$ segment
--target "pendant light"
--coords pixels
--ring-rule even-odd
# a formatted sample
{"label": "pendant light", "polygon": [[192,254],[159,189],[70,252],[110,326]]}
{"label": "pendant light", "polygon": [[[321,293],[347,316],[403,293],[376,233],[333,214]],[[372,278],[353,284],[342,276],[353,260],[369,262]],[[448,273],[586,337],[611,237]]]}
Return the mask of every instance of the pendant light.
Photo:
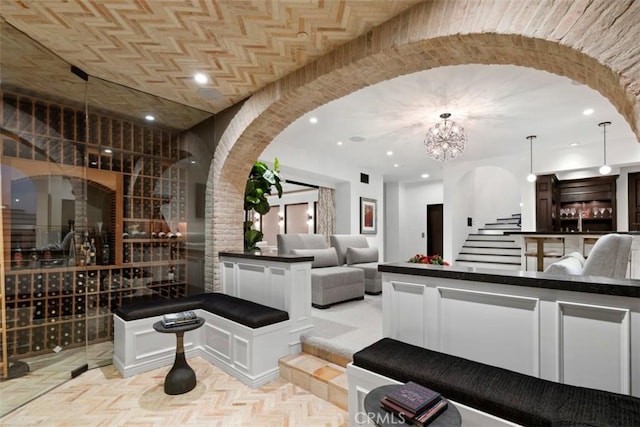
{"label": "pendant light", "polygon": [[604,141],[603,147],[604,151],[603,152],[603,160],[604,160],[603,164],[600,168],[599,171],[601,175],[606,175],[610,173],[611,172],[611,168],[608,164],[607,166],[606,153],[606,126],[610,125],[612,123],[608,121],[606,121],[598,124],[598,126],[603,127],[603,143]]}
{"label": "pendant light", "polygon": [[537,180],[537,176],[533,173],[532,162],[533,164],[532,154],[533,156],[532,143],[533,139],[537,138],[536,137],[535,135],[531,135],[527,137],[525,137],[529,140],[530,144],[530,173],[527,177],[527,181],[532,183],[536,181]]}

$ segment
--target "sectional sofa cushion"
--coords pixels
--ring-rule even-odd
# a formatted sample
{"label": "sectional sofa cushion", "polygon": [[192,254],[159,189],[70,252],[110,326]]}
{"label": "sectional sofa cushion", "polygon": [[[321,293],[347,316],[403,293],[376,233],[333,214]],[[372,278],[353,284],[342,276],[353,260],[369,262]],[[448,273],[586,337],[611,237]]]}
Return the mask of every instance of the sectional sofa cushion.
{"label": "sectional sofa cushion", "polygon": [[329,267],[313,269],[311,278],[312,282],[312,288],[318,287],[322,289],[328,289],[345,286],[355,283],[362,283],[362,291],[364,295],[364,273],[362,269],[350,268],[339,266],[334,267]]}
{"label": "sectional sofa cushion", "polygon": [[362,248],[348,247],[346,251],[346,264],[349,265],[362,263],[366,263],[377,262],[379,257],[378,249],[374,247],[375,248]]}
{"label": "sectional sofa cushion", "polygon": [[359,235],[343,235],[337,234],[330,236],[330,242],[331,246],[336,248],[338,256],[339,265],[347,264],[346,256],[348,247],[355,248],[368,248],[369,246],[366,237]]}
{"label": "sectional sofa cushion", "polygon": [[293,249],[324,249],[329,247],[324,236],[316,234],[279,234],[277,237],[278,252],[280,255],[291,254]]}
{"label": "sectional sofa cushion", "polygon": [[313,256],[314,260],[312,263],[312,268],[316,268],[331,267],[338,265],[338,257],[335,248],[331,247],[323,249],[292,249],[291,253],[295,255],[306,256]]}

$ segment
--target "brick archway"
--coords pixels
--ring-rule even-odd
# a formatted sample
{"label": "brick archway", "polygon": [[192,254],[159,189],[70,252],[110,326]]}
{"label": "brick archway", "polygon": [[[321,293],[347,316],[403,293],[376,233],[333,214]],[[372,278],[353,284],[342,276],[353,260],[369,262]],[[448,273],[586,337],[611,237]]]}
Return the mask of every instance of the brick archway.
{"label": "brick archway", "polygon": [[635,25],[640,9],[640,2],[550,2],[546,1],[523,3],[518,0],[506,2],[426,2],[418,5],[307,66],[264,88],[246,101],[226,129],[216,149],[207,187],[208,218],[205,280],[208,290],[219,290],[220,286],[216,265],[218,251],[236,251],[242,249],[242,200],[246,178],[252,165],[274,137],[300,116],[328,102],[370,85],[398,76],[441,66],[469,64],[511,64],[542,70],[568,77],[596,89],[613,104],[626,120],[636,135],[640,136],[640,54],[636,45],[640,36],[640,26]]}

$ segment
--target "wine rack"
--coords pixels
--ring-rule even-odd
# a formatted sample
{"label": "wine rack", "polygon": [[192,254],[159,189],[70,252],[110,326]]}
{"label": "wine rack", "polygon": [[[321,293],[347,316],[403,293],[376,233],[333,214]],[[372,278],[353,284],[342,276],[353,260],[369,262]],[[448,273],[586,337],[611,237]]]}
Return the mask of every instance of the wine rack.
{"label": "wine rack", "polygon": [[[143,298],[176,298],[186,295],[187,272],[186,261],[187,196],[188,180],[186,166],[181,164],[180,135],[175,131],[102,114],[90,114],[87,123],[83,110],[17,93],[4,91],[2,109],[3,129],[0,152],[8,162],[32,162],[34,169],[66,171],[68,166],[98,173],[110,172],[119,176],[122,188],[115,193],[119,213],[111,213],[112,227],[106,231],[109,237],[109,264],[84,266],[40,265],[36,268],[25,261],[18,267],[7,262],[2,284],[3,317],[0,330],[3,334],[1,367],[6,368],[8,359],[26,357],[50,352],[58,347],[65,348],[111,340],[113,336],[112,309]],[[5,261],[11,261],[13,252],[6,242],[2,250]],[[5,236],[11,235],[11,218],[3,218]],[[79,234],[84,230],[78,216],[82,210],[75,209]],[[55,165],[47,169],[41,165]]]}

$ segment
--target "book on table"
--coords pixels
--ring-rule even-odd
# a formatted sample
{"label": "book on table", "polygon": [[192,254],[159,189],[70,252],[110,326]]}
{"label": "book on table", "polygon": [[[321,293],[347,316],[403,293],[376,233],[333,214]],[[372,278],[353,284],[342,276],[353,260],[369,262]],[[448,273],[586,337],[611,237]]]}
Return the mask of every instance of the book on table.
{"label": "book on table", "polygon": [[437,392],[414,382],[410,381],[405,384],[391,391],[385,396],[387,400],[396,404],[415,415],[420,414],[440,400],[441,400],[441,395]]}
{"label": "book on table", "polygon": [[413,382],[410,382],[393,390],[381,399],[380,404],[384,409],[402,417],[405,422],[412,423],[421,427],[429,424],[443,412],[447,409],[448,403],[439,393]]}
{"label": "book on table", "polygon": [[196,323],[198,322],[198,317],[194,311],[183,311],[185,312],[173,313],[167,314],[163,316],[162,323],[164,327],[174,327],[179,326]]}
{"label": "book on table", "polygon": [[423,427],[428,425],[447,409],[448,403],[446,400],[441,398],[437,403],[430,407],[422,413],[416,416],[412,421],[412,423],[420,427]]}

